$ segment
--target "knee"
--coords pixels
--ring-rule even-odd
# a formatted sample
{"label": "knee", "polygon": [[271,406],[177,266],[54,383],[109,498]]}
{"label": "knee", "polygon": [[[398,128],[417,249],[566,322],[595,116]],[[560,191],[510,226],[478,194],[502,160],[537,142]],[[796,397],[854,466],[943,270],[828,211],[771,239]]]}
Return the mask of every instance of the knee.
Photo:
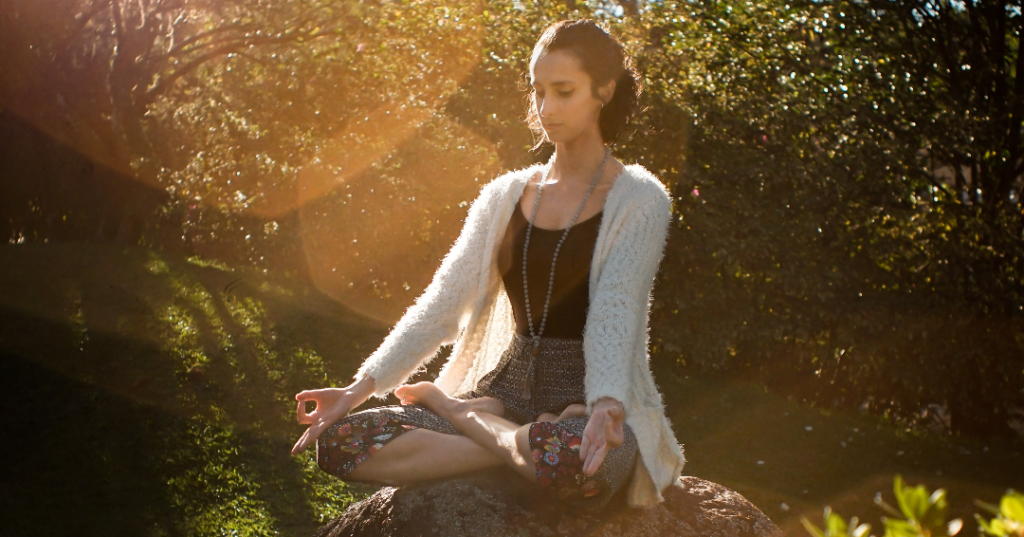
{"label": "knee", "polygon": [[515,440],[517,451],[527,465],[533,465],[533,456],[529,437],[532,424],[526,424],[517,429],[515,435]]}
{"label": "knee", "polygon": [[343,480],[348,480],[350,469],[346,463],[348,462],[341,452],[337,449],[330,446],[332,439],[327,439],[321,438],[315,443],[316,447],[316,462],[321,471],[332,475]]}

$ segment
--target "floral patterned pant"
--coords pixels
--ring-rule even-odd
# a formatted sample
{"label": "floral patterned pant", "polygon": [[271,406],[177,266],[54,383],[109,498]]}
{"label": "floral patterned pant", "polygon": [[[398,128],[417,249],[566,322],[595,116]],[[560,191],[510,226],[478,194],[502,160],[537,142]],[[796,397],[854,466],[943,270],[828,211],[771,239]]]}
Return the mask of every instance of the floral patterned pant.
{"label": "floral patterned pant", "polygon": [[594,497],[601,493],[599,482],[583,474],[583,462],[580,457],[581,438],[556,423],[539,422],[530,425],[529,434],[529,442],[535,465],[537,482],[541,487],[551,490],[561,499]]}
{"label": "floral patterned pant", "polygon": [[416,427],[412,425],[402,423],[400,419],[380,413],[372,413],[355,420],[344,420],[333,426],[321,437],[317,444],[317,457],[319,467],[324,471],[342,478],[377,451],[387,442]]}

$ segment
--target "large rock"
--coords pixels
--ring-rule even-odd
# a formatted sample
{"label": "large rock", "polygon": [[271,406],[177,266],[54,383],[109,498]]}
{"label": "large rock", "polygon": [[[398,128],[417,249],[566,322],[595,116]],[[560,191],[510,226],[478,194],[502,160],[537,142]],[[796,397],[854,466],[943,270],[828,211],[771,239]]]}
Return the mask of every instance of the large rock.
{"label": "large rock", "polygon": [[596,537],[684,536],[689,537],[781,537],[781,532],[771,520],[741,495],[720,485],[694,477],[683,476],[664,495],[666,501],[654,507],[639,509],[622,507],[599,514],[569,513],[537,492],[532,485],[504,468],[434,483],[397,488],[387,487],[347,509],[343,515],[320,528],[315,537],[417,537],[421,536],[472,537],[520,537],[566,535]]}

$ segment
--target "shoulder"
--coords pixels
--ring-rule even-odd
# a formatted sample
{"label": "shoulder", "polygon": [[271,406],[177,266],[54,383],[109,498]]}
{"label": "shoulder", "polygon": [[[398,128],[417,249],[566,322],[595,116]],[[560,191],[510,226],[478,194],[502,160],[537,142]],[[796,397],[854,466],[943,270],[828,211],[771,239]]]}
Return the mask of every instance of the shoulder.
{"label": "shoulder", "polygon": [[519,185],[525,185],[533,174],[543,166],[538,163],[505,172],[490,181],[481,188],[480,199],[499,198],[511,192]]}
{"label": "shoulder", "polygon": [[482,186],[478,195],[471,204],[467,218],[479,220],[495,212],[498,206],[519,188],[526,182],[539,165],[534,165],[512,170],[501,174]]}
{"label": "shoulder", "polygon": [[621,202],[629,206],[638,206],[649,207],[653,205],[671,212],[672,197],[668,189],[657,176],[640,164],[625,165],[625,172],[617,181],[613,188]]}

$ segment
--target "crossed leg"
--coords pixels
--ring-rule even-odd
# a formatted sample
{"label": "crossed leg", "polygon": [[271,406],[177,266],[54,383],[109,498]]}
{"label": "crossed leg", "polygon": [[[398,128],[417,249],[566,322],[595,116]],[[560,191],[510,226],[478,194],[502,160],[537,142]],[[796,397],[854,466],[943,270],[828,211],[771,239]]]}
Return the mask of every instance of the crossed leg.
{"label": "crossed leg", "polygon": [[[440,433],[427,429],[413,429],[386,443],[383,447],[348,473],[344,479],[361,482],[373,482],[393,486],[407,485],[461,474],[504,464],[504,460],[479,445],[471,439],[463,436]],[[464,401],[466,411],[492,412],[502,414],[505,408],[497,400],[488,398]]]}
{"label": "crossed leg", "polygon": [[[530,448],[528,435],[531,424],[519,425],[503,418],[504,408],[497,399],[489,398],[462,400],[449,397],[432,383],[422,382],[400,387],[394,393],[407,403],[422,405],[449,421],[461,435],[471,440],[531,482],[536,480],[536,470]],[[554,421],[585,414],[585,405],[571,405],[558,417],[548,413],[541,415],[538,421]]]}
{"label": "crossed leg", "polygon": [[[491,398],[464,400],[450,398],[432,383],[423,382],[400,387],[394,392],[408,404],[419,404],[428,408],[451,423],[461,435],[451,435],[424,429],[413,429],[393,439],[347,474],[346,480],[379,483],[392,486],[400,486],[453,476],[494,466],[507,465],[531,482],[537,478],[528,439],[530,423],[522,426],[503,418],[504,407],[498,400]],[[568,406],[559,416],[549,413],[542,414],[536,419],[540,422],[554,422],[572,417],[586,415],[586,406],[577,404]]]}
{"label": "crossed leg", "polygon": [[349,481],[378,483],[391,486],[402,486],[459,475],[464,473],[502,465],[504,461],[469,438],[462,436],[441,433],[426,429],[416,429],[406,432],[390,441],[370,457],[350,471],[344,478]]}

